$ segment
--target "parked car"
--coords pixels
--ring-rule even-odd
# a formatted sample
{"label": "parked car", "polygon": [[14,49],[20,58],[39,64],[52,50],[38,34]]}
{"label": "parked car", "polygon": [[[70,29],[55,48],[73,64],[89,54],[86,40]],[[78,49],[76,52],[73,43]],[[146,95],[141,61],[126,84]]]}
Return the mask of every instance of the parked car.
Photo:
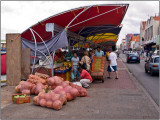
{"label": "parked car", "polygon": [[153,54],[154,55],[159,55],[159,50],[155,50]]}
{"label": "parked car", "polygon": [[131,53],[127,54],[127,61],[126,59],[127,63],[132,62],[136,62],[140,63],[140,56],[136,53]]}
{"label": "parked car", "polygon": [[152,55],[154,56],[150,57],[150,59],[145,61],[146,62],[145,67],[145,71],[146,73],[150,72],[150,73],[153,77],[154,73],[159,73],[159,55]]}

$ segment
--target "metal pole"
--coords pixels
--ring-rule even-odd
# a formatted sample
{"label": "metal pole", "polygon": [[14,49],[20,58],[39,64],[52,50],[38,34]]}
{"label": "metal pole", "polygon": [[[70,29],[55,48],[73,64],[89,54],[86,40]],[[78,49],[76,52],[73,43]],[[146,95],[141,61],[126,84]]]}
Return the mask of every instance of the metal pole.
{"label": "metal pole", "polygon": [[[37,34],[44,44],[46,48],[51,59],[52,59],[52,57],[46,44],[42,38],[36,31],[32,29],[34,33],[35,32]],[[50,64],[51,66],[51,63]]]}
{"label": "metal pole", "polygon": [[29,28],[33,36],[35,43],[35,55],[33,65],[31,75],[33,72],[34,67],[35,69],[35,60],[37,48],[37,45],[35,36],[31,28]]}
{"label": "metal pole", "polygon": [[[54,61],[55,51],[53,51],[53,55],[52,62],[51,73],[52,71],[52,78],[53,76],[53,71],[54,73],[53,69]],[[52,38],[54,36],[52,31]]]}
{"label": "metal pole", "polygon": [[55,50],[53,53],[52,66],[51,70],[52,74],[52,78],[53,76],[53,70],[54,60]]}
{"label": "metal pole", "polygon": [[125,6],[122,6],[111,10],[98,15],[90,18],[86,20],[80,22],[69,27],[67,28],[70,28],[82,23],[83,23],[90,20],[100,16],[113,11],[123,7]]}
{"label": "metal pole", "polygon": [[76,16],[72,19],[72,21],[70,21],[70,22],[66,27],[67,30],[68,28],[72,22],[80,15],[88,9],[92,7],[93,6],[90,6],[81,12]]}

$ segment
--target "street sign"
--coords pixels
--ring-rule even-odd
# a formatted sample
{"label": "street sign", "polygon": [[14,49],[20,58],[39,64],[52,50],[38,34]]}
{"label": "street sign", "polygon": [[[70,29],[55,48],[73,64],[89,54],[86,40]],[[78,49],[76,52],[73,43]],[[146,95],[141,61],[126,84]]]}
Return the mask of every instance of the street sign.
{"label": "street sign", "polygon": [[48,32],[52,32],[52,38],[54,35],[54,23],[47,23],[46,26],[46,31]]}

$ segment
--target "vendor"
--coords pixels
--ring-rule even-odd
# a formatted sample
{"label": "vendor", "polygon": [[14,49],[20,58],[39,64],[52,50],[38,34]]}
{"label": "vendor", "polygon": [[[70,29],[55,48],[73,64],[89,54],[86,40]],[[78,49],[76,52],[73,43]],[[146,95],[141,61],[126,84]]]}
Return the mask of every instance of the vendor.
{"label": "vendor", "polygon": [[76,52],[74,52],[74,54],[72,55],[74,55],[71,60],[72,62],[72,71],[74,75],[74,80],[71,81],[75,81],[77,75],[79,79],[80,75],[80,74],[78,70],[79,57],[78,57]]}
{"label": "vendor", "polygon": [[80,67],[79,66],[78,70],[80,74],[80,76],[79,80],[82,85],[84,88],[88,88],[90,83],[92,83],[93,80],[89,73],[85,70]]}
{"label": "vendor", "polygon": [[104,52],[101,50],[99,46],[98,46],[95,52],[95,56],[99,56],[100,57],[104,56]]}
{"label": "vendor", "polygon": [[70,62],[71,58],[72,60],[73,54],[70,50],[69,52],[67,52],[65,56],[65,60],[69,60]]}
{"label": "vendor", "polygon": [[92,71],[92,66],[94,54],[93,50],[91,50],[89,51],[90,55],[91,63],[90,62],[91,69]]}
{"label": "vendor", "polygon": [[82,58],[80,62],[81,66],[83,66],[83,68],[85,63],[85,67],[85,68],[82,69],[86,69],[89,73],[90,69],[90,66],[91,60],[88,56],[88,51],[84,51],[84,56]]}

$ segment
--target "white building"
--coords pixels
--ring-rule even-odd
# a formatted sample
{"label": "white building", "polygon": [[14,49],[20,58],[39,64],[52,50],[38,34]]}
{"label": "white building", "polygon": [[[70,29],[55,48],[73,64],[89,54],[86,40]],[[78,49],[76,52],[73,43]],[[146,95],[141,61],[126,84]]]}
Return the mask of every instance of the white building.
{"label": "white building", "polygon": [[144,41],[145,39],[146,48],[149,50],[151,50],[152,46],[156,44],[157,39],[157,35],[160,33],[158,33],[159,29],[158,31],[159,27],[159,16],[155,16],[153,17],[154,16],[150,17],[151,18],[147,20],[145,26],[145,36]]}
{"label": "white building", "polygon": [[[145,27],[146,21],[142,21],[140,24],[140,46],[143,46],[145,45],[145,39],[144,41],[145,31]],[[144,47],[142,47],[142,48],[143,48]]]}

